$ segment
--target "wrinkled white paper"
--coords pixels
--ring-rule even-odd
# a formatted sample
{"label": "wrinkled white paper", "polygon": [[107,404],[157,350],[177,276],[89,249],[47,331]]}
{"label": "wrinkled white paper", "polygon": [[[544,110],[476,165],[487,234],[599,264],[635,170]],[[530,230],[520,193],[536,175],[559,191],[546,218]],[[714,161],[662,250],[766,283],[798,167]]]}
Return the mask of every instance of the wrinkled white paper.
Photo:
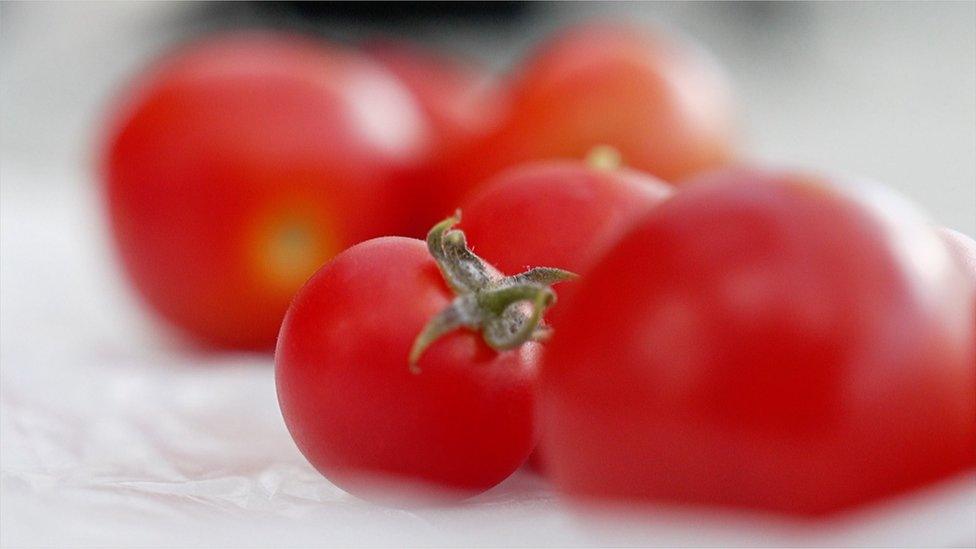
{"label": "wrinkled white paper", "polygon": [[973,545],[976,541],[976,479],[971,473],[907,496],[825,522],[804,523],[759,515],[737,516],[693,509],[648,511],[637,522],[607,517],[585,517],[562,505],[539,476],[523,471],[488,493],[458,505],[402,511],[362,502],[335,487],[306,464],[286,432],[276,404],[271,356],[206,353],[184,347],[145,317],[116,271],[92,193],[75,185],[48,185],[37,191],[17,178],[58,177],[20,170],[8,164],[3,166],[0,355],[0,427],[2,474],[1,545],[218,546],[452,545],[456,546],[705,545]]}

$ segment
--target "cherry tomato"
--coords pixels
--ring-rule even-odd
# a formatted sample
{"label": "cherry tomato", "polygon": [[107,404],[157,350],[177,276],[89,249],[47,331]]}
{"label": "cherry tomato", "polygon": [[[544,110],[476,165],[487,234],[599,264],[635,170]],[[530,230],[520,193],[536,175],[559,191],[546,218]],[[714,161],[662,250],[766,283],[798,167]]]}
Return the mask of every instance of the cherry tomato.
{"label": "cherry tomato", "polygon": [[[295,297],[282,325],[276,353],[276,381],[282,415],[301,452],[325,476],[354,495],[398,503],[405,497],[465,497],[484,491],[504,479],[522,464],[534,446],[533,389],[538,348],[527,338],[535,334],[543,308],[553,295],[546,285],[524,280],[556,280],[562,276],[555,270],[524,272],[521,279],[505,278],[470,254],[459,231],[444,232],[442,223],[427,238],[430,251],[446,250],[433,258],[421,240],[390,236],[364,242],[343,252],[314,275]],[[520,317],[521,300],[534,300],[530,316]],[[414,370],[407,361],[418,359]],[[461,326],[469,330],[450,332]],[[484,330],[482,338],[473,330]]]}
{"label": "cherry tomato", "polygon": [[[553,265],[582,275],[623,234],[636,219],[672,194],[672,188],[648,175],[632,170],[600,165],[613,152],[603,148],[590,156],[590,163],[575,161],[548,161],[529,164],[513,168],[495,177],[465,203],[463,226],[474,249],[502,272],[517,272],[530,266]],[[559,303],[547,313],[547,320],[558,330],[558,316],[577,283],[567,282],[559,287]],[[536,451],[528,461],[535,469],[543,469],[543,460]]]}
{"label": "cherry tomato", "polygon": [[458,175],[459,167],[471,164],[475,148],[498,124],[503,109],[502,98],[492,75],[480,66],[432,53],[406,43],[375,41],[364,45],[365,51],[396,75],[417,101],[430,123],[434,145],[414,176],[416,190],[412,196],[413,200],[407,208],[414,214],[409,234],[419,236],[436,221],[453,212],[473,187],[472,179]]}
{"label": "cherry tomato", "polygon": [[105,188],[112,231],[121,261],[142,298],[165,319],[199,341],[220,347],[271,348],[291,296],[322,263],[349,245],[379,235],[404,233],[407,220],[401,205],[413,191],[406,175],[425,153],[427,130],[413,100],[390,74],[364,57],[329,46],[289,36],[246,34],[211,39],[173,54],[137,82],[117,114],[105,150]]}
{"label": "cherry tomato", "polygon": [[[463,227],[470,243],[479,254],[503,272],[517,272],[531,266],[551,265],[581,274],[585,273],[607,247],[611,246],[630,226],[632,222],[672,194],[672,188],[648,175],[632,170],[613,166],[601,167],[598,158],[591,155],[591,164],[579,161],[542,161],[513,168],[494,178],[463,204]],[[567,291],[577,283],[569,282],[560,287],[560,304],[566,300]],[[549,315],[562,307],[558,304]]]}
{"label": "cherry tomato", "polygon": [[485,173],[474,172],[470,177],[479,178],[502,166],[534,159],[581,158],[593,147],[602,144],[617,148],[627,166],[673,182],[696,172],[723,164],[732,159],[734,138],[730,87],[716,63],[702,51],[668,36],[619,25],[591,24],[566,30],[547,43],[528,60],[516,76],[510,90],[510,110],[500,130],[481,149],[488,159]]}
{"label": "cherry tomato", "polygon": [[735,169],[700,178],[646,216],[583,278],[548,347],[540,374],[540,419],[549,473],[560,490],[584,500],[661,501],[765,509],[789,513],[821,514],[909,489],[971,467],[976,461],[976,382],[971,286],[936,235],[908,204],[876,187],[855,184],[845,190],[814,176]]}

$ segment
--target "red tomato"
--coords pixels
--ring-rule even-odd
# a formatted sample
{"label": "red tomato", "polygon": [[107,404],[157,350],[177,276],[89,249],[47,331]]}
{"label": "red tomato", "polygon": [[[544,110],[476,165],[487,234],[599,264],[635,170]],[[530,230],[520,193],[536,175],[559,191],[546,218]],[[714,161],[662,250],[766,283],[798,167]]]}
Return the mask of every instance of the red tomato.
{"label": "red tomato", "polygon": [[816,515],[898,492],[971,467],[976,461],[976,392],[971,286],[932,230],[906,204],[877,188],[844,191],[809,176],[768,172],[730,171],[699,179],[645,217],[587,274],[554,334],[541,369],[540,415],[549,472],[560,490],[584,499],[652,500],[765,509]]}
{"label": "red tomato", "polygon": [[358,55],[294,37],[266,35],[240,35],[207,41],[172,55],[141,80],[117,118],[106,147],[105,170],[108,206],[115,242],[126,271],[145,301],[161,316],[201,342],[226,347],[271,348],[291,296],[322,263],[347,246],[375,236],[405,232],[406,213],[400,205],[413,190],[404,174],[411,170],[426,146],[424,120],[407,92],[386,71]]}
{"label": "red tomato", "polygon": [[[465,204],[463,226],[471,244],[479,254],[503,272],[517,272],[531,266],[553,265],[582,275],[623,234],[636,219],[672,194],[672,188],[648,175],[632,170],[608,167],[604,168],[577,161],[547,161],[512,168],[493,179]],[[557,317],[577,283],[569,282],[559,287],[560,303],[546,316],[558,331]],[[543,465],[536,451],[529,462],[538,470]]]}
{"label": "red tomato", "polygon": [[594,146],[604,144],[619,150],[626,165],[674,183],[689,174],[729,162],[733,154],[732,102],[729,84],[715,62],[701,50],[659,33],[649,33],[625,26],[591,24],[568,30],[548,42],[525,64],[511,87],[510,110],[501,130],[481,149],[487,160],[469,162],[475,171],[468,177],[476,178],[491,174],[494,169],[528,160],[554,158],[580,158]]}
{"label": "red tomato", "polygon": [[[279,401],[285,421],[302,454],[324,475],[344,489],[366,498],[400,499],[408,489],[426,497],[432,488],[436,497],[470,496],[502,481],[524,462],[534,445],[533,398],[537,344],[508,339],[516,327],[534,335],[544,307],[537,300],[534,316],[506,323],[523,299],[552,298],[547,286],[502,277],[481,262],[460,262],[445,268],[457,254],[440,254],[436,263],[420,240],[389,236],[359,244],[342,253],[312,277],[295,298],[282,325],[276,355],[276,377]],[[470,330],[449,333],[437,329],[429,349],[418,345],[433,325],[446,318],[465,320],[452,326],[484,331],[483,339]],[[501,323],[471,321],[488,314],[490,297],[508,295],[514,289],[533,293],[505,300],[492,317]],[[420,350],[419,373],[412,373],[407,360]],[[442,242],[460,236],[460,231],[449,231]],[[459,294],[455,299],[444,280]],[[437,239],[428,235],[428,246]]]}
{"label": "red tomato", "polygon": [[364,46],[366,52],[396,75],[411,92],[430,122],[435,145],[429,149],[430,153],[414,176],[417,188],[409,208],[415,214],[409,235],[420,235],[435,222],[454,211],[472,187],[471,178],[457,177],[457,165],[467,166],[472,160],[471,154],[474,147],[498,124],[502,110],[502,99],[491,75],[481,67],[428,52],[405,43],[373,42]]}
{"label": "red tomato", "polygon": [[[672,188],[654,178],[630,169],[594,166],[580,161],[556,161],[535,162],[510,169],[488,182],[462,206],[464,230],[475,251],[502,272],[514,273],[531,266],[550,265],[582,274],[629,228],[633,221],[672,194]],[[575,283],[570,282],[560,287],[560,301],[565,300],[565,291]]]}

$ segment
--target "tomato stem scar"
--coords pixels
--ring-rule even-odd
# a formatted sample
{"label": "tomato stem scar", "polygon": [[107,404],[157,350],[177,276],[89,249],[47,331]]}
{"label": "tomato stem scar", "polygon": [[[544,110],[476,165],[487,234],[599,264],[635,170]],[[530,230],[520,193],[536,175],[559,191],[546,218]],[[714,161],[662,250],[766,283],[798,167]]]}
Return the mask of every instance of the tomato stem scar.
{"label": "tomato stem scar", "polygon": [[607,145],[596,145],[586,155],[585,161],[591,168],[599,170],[609,171],[617,169],[622,166],[622,157],[619,151],[614,147]]}

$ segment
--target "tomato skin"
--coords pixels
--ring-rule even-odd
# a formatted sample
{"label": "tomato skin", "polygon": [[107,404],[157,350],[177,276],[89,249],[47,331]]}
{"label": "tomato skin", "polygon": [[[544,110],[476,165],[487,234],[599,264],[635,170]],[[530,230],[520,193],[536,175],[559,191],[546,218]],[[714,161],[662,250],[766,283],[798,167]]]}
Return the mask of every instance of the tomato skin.
{"label": "tomato skin", "polygon": [[504,112],[503,99],[493,75],[479,65],[430,52],[410,44],[399,42],[372,41],[363,45],[365,52],[393,73],[414,97],[430,124],[433,144],[427,156],[413,175],[416,188],[408,209],[414,213],[407,235],[422,237],[431,225],[454,212],[477,182],[463,175],[464,170],[475,160],[481,142],[496,129]]}
{"label": "tomato skin", "polygon": [[198,342],[223,347],[270,349],[291,296],[315,269],[343,248],[370,237],[405,232],[406,221],[397,203],[411,192],[406,176],[427,147],[424,120],[406,91],[388,73],[362,56],[295,37],[244,33],[207,40],[169,56],[133,86],[127,102],[118,109],[104,151],[105,191],[113,236],[124,268],[146,304]]}
{"label": "tomato skin", "polygon": [[348,492],[368,498],[396,498],[414,482],[425,482],[446,491],[435,497],[462,497],[476,494],[500,482],[521,465],[534,445],[533,392],[538,347],[534,342],[501,354],[487,347],[478,334],[469,331],[453,332],[434,343],[419,360],[420,374],[411,373],[406,362],[411,345],[427,321],[448,305],[453,297],[422,241],[399,237],[385,237],[365,242],[348,249],[316,273],[296,296],[282,326],[276,353],[276,383],[283,417],[301,452],[321,473]]}
{"label": "tomato skin", "polygon": [[401,83],[409,90],[430,122],[432,132],[438,145],[432,148],[432,152],[456,146],[486,132],[499,115],[498,111],[501,107],[496,93],[494,80],[488,71],[477,65],[434,53],[408,43],[391,41],[373,41],[362,45],[362,50],[370,57],[380,63],[398,78]]}
{"label": "tomato skin", "polygon": [[[531,266],[548,265],[582,273],[627,229],[632,221],[671,195],[672,189],[655,178],[630,169],[604,169],[593,167],[582,161],[556,160],[530,163],[510,169],[488,182],[464,203],[462,223],[469,240],[479,254],[503,272],[514,273]],[[561,290],[572,282],[560,284]]]}
{"label": "tomato skin", "polygon": [[730,87],[716,63],[704,53],[665,35],[614,24],[589,24],[566,30],[542,46],[518,72],[510,89],[510,110],[502,127],[483,151],[509,165],[532,159],[580,158],[596,145],[609,145],[619,150],[626,165],[670,182],[729,162],[733,156],[733,111]]}
{"label": "tomato skin", "polygon": [[976,378],[973,343],[972,288],[933,231],[910,209],[883,193],[858,199],[806,175],[733,169],[697,179],[635,226],[584,280],[547,349],[540,375],[540,424],[549,472],[560,490],[582,499],[673,502],[764,509],[787,513],[822,514],[912,488],[972,466],[976,460]]}
{"label": "tomato skin", "polygon": [[[601,169],[582,161],[552,160],[525,164],[505,171],[491,180],[464,202],[462,226],[474,250],[504,273],[515,273],[534,266],[555,266],[583,275],[597,260],[640,216],[672,195],[673,189],[651,176],[626,168]],[[558,285],[559,302],[547,312],[547,320],[552,323],[577,286],[577,282],[569,281]]]}

